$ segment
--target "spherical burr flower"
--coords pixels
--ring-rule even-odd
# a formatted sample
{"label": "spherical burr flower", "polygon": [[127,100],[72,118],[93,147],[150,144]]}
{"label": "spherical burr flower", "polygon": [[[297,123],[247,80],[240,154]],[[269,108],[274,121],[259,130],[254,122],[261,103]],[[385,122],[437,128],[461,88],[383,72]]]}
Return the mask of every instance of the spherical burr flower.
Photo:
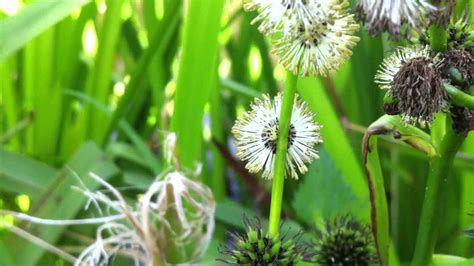
{"label": "spherical burr flower", "polygon": [[423,127],[431,124],[434,114],[444,109],[447,105],[446,98],[446,94],[443,88],[443,83],[441,74],[439,70],[441,66],[441,61],[436,57],[432,59],[429,47],[415,46],[401,48],[397,50],[383,61],[382,64],[375,77],[375,81],[383,89],[388,90],[389,94],[394,100],[397,105],[398,112],[400,113],[404,122],[408,124],[414,124],[418,123]]}
{"label": "spherical burr flower", "polygon": [[244,9],[248,11],[256,10],[259,14],[252,22],[252,24],[259,24],[259,29],[263,34],[270,36],[281,31],[290,24],[301,22],[301,23],[306,24],[319,20],[325,16],[320,10],[322,5],[329,1],[325,0],[244,0]]}
{"label": "spherical burr flower", "polygon": [[398,39],[401,33],[402,24],[407,24],[407,33],[410,30],[421,32],[426,21],[425,17],[429,13],[437,10],[435,6],[431,5],[427,0],[399,0],[395,1],[389,0],[359,0],[359,2],[356,9],[359,17],[364,23],[366,30],[372,35],[376,35],[384,31],[388,31],[392,38]]}
{"label": "spherical burr flower", "polygon": [[218,260],[226,264],[235,265],[296,265],[302,260],[306,259],[312,254],[307,251],[308,247],[300,243],[303,235],[302,231],[294,235],[286,234],[276,237],[269,237],[262,228],[261,221],[257,218],[253,223],[244,215],[244,224],[246,228],[246,233],[234,232],[229,232],[229,241],[225,245],[221,245],[219,251],[224,257]]}
{"label": "spherical burr flower", "polygon": [[294,19],[294,23],[289,23],[281,36],[275,43],[276,47],[274,51],[280,58],[280,62],[290,71],[296,74],[305,76],[321,74],[323,76],[338,69],[352,54],[352,50],[355,45],[359,41],[359,37],[353,35],[359,30],[359,26],[355,21],[353,15],[347,12],[349,5],[347,1],[333,0],[318,1],[318,19],[314,20],[302,20]]}
{"label": "spherical burr flower", "polygon": [[260,24],[258,28],[261,32],[265,34],[270,35],[274,34],[281,25],[286,16],[287,7],[285,6],[284,1],[262,0],[250,0],[245,2],[244,3],[244,9],[249,11],[258,10],[259,14],[254,20],[253,18],[252,24]]}
{"label": "spherical burr flower", "polygon": [[343,216],[327,222],[322,229],[317,231],[317,236],[313,243],[313,247],[315,255],[315,261],[320,265],[378,265],[375,244],[373,240],[369,226],[361,224],[351,216]]}
{"label": "spherical burr flower", "polygon": [[[236,139],[237,155],[242,160],[247,162],[246,167],[251,173],[255,173],[262,172],[263,178],[271,179],[273,176],[273,168],[277,147],[279,122],[279,118],[282,101],[282,96],[280,94],[275,97],[274,104],[267,95],[263,95],[263,99],[256,99],[251,106],[251,110],[247,112],[240,118],[236,122],[232,130]],[[306,173],[308,169],[305,164],[309,163],[319,157],[315,145],[322,142],[320,135],[320,125],[314,122],[314,115],[303,101],[301,101],[297,96],[293,106],[288,139],[288,150],[286,158],[286,174],[298,180],[298,172],[302,174]]]}

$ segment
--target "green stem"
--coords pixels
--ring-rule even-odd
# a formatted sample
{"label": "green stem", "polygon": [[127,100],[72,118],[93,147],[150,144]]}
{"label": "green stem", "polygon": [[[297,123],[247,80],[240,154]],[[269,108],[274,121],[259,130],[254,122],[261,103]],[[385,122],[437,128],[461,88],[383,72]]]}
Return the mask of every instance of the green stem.
{"label": "green stem", "polygon": [[[12,71],[15,66],[14,62],[15,58],[10,58],[3,62],[0,66],[0,79],[4,81],[3,83],[3,87],[0,88],[0,92],[3,96],[4,113],[5,117],[5,125],[8,130],[6,132],[19,132],[12,129],[17,128],[17,124],[19,121],[19,111],[20,109],[18,95],[12,79]],[[12,149],[20,152],[21,143],[21,139],[19,135],[13,134],[8,138],[0,137],[0,145],[6,141],[10,141]],[[8,134],[5,133],[4,136]]]}
{"label": "green stem", "polygon": [[283,94],[283,97],[279,120],[279,128],[276,154],[274,166],[274,171],[272,189],[269,223],[269,237],[276,237],[279,235],[280,219],[285,176],[286,172],[286,157],[288,145],[288,137],[292,111],[296,90],[297,76],[289,72],[288,71],[286,79],[285,90]]}
{"label": "green stem", "polygon": [[[446,128],[446,133],[439,145],[439,154],[431,162],[424,198],[419,226],[414,255],[413,265],[429,265],[434,249],[436,243],[439,226],[438,222],[442,214],[444,200],[442,196],[446,195],[440,189],[448,184],[448,175],[453,163],[454,158],[466,136],[456,134],[451,127],[451,123],[447,121]],[[447,49],[447,36],[446,29],[438,23],[429,28],[430,38],[430,44],[434,52],[445,52]],[[448,92],[449,94],[449,88],[446,88]]]}
{"label": "green stem", "polygon": [[430,43],[433,51],[436,52],[445,52],[447,49],[447,34],[446,30],[443,26],[436,24],[432,25],[429,29],[430,39]]}
{"label": "green stem", "polygon": [[[33,112],[30,112],[27,116],[27,117],[23,119],[18,121],[17,124],[16,124],[9,128],[2,134],[0,134],[0,147],[5,143],[18,136],[20,132],[21,132],[26,128],[34,121]],[[19,141],[17,144],[19,145]],[[19,149],[19,146],[15,146],[18,147]]]}
{"label": "green stem", "polygon": [[154,55],[159,56],[163,55],[165,48],[175,29],[178,24],[180,16],[176,15],[170,22],[166,31],[162,34],[159,28],[154,30],[148,47],[140,58],[128,84],[125,91],[112,115],[110,122],[107,126],[107,130],[105,136],[102,140],[102,144],[105,145],[108,139],[106,138],[118,124],[122,117],[129,112],[131,103],[136,95],[144,93],[146,86],[142,86],[147,74],[146,68],[147,69]]}
{"label": "green stem", "polygon": [[456,87],[449,84],[444,84],[444,87],[446,91],[450,97],[453,103],[461,107],[466,107],[472,109],[474,109],[474,96],[472,96],[456,88]]}
{"label": "green stem", "polygon": [[[120,37],[121,19],[121,11],[123,0],[106,0],[107,8],[104,18],[103,24],[99,32],[99,45],[93,69],[92,68],[90,79],[87,85],[87,94],[93,97],[103,103],[107,103],[108,101],[111,89],[111,75],[112,77],[116,48]],[[109,121],[106,115],[90,107],[86,111],[87,121],[85,121],[87,130],[86,137],[92,139],[98,143],[107,138],[106,131],[106,126]]]}
{"label": "green stem", "polygon": [[[211,127],[211,134],[213,138],[217,141],[221,143],[225,143],[226,136],[225,135],[223,121],[223,116],[221,111],[221,107],[223,103],[221,96],[221,91],[218,85],[219,81],[217,69],[213,78],[210,98],[209,101],[210,105]],[[225,175],[225,163],[224,158],[220,154],[220,152],[215,144],[212,148],[213,164],[213,168],[212,173],[211,180],[206,180],[212,189],[212,190],[217,201],[220,201],[224,199],[226,194],[225,185],[225,180],[221,177]]]}
{"label": "green stem", "polygon": [[54,162],[57,146],[57,141],[59,134],[59,121],[61,121],[61,107],[62,103],[61,90],[54,81],[55,70],[54,65],[54,60],[55,28],[53,27],[44,32],[36,39],[35,48],[35,52],[36,56],[41,55],[40,59],[35,58],[34,62],[35,66],[35,81],[33,95],[33,104],[35,115],[32,125],[33,129],[33,145],[34,155],[43,161]]}
{"label": "green stem", "polygon": [[429,265],[430,260],[433,253],[437,238],[438,226],[438,222],[442,216],[444,198],[445,193],[440,190],[448,184],[448,176],[455,156],[465,138],[463,135],[459,135],[453,131],[448,122],[446,134],[440,143],[439,152],[439,156],[435,157],[431,164],[430,171],[428,177],[422,210],[414,256],[413,265]]}

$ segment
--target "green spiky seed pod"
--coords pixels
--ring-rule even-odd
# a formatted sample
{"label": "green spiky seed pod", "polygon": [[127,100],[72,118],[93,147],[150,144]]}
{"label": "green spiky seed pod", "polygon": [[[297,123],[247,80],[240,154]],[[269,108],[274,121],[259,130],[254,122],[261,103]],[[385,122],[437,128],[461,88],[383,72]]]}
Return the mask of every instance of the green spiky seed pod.
{"label": "green spiky seed pod", "polygon": [[247,231],[244,235],[234,232],[229,233],[230,240],[228,244],[221,247],[219,251],[226,258],[218,260],[225,263],[235,265],[252,265],[256,266],[271,265],[279,265],[283,266],[290,265],[295,265],[305,257],[307,257],[306,252],[307,247],[298,246],[298,242],[303,233],[299,233],[290,238],[286,239],[286,237],[270,238],[263,232],[260,221],[256,217],[255,223],[251,223],[249,219],[244,216],[243,218]]}
{"label": "green spiky seed pod", "polygon": [[448,28],[448,47],[451,48],[463,49],[472,50],[474,43],[474,31],[471,24],[468,19],[464,17],[452,24]]}
{"label": "green spiky seed pod", "polygon": [[320,264],[325,265],[369,265],[377,262],[376,252],[374,243],[370,229],[367,225],[362,226],[353,218],[350,216],[344,216],[327,223],[323,229],[318,231],[316,240],[313,243],[313,247],[315,254],[314,261]]}

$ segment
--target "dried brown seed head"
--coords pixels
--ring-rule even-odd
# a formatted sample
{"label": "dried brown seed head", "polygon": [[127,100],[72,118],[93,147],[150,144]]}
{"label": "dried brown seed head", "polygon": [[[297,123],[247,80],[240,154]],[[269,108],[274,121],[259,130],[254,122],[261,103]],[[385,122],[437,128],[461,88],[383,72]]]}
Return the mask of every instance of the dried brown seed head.
{"label": "dried brown seed head", "polygon": [[458,134],[467,135],[469,131],[474,130],[474,111],[467,108],[453,106],[450,110],[453,123],[452,127]]}
{"label": "dried brown seed head", "polygon": [[443,69],[445,73],[452,67],[456,68],[461,74],[463,80],[468,84],[460,89],[467,89],[470,85],[474,84],[474,60],[471,54],[465,50],[461,49],[451,49],[443,55],[444,61],[444,65]]}
{"label": "dried brown seed head", "polygon": [[391,89],[391,94],[398,102],[398,107],[402,114],[403,119],[408,123],[420,123],[421,127],[431,123],[434,117],[434,114],[444,109],[446,105],[446,93],[443,87],[443,81],[440,73],[434,64],[431,58],[420,57],[411,59],[403,64],[399,71],[395,74]]}

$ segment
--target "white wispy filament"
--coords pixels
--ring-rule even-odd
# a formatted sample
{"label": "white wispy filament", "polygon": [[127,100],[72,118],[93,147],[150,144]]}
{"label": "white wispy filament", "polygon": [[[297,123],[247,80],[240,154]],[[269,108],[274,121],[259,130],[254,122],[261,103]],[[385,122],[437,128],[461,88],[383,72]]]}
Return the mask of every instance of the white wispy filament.
{"label": "white wispy filament", "polygon": [[[273,168],[276,152],[278,137],[278,119],[281,107],[282,96],[280,94],[275,97],[273,104],[268,95],[264,95],[262,99],[256,99],[251,106],[251,110],[245,113],[242,118],[238,119],[232,130],[236,139],[237,151],[237,156],[242,160],[247,162],[246,167],[251,173],[255,173],[262,172],[262,177],[270,179],[273,177]],[[319,157],[315,145],[322,142],[320,135],[320,125],[314,122],[314,114],[312,114],[306,104],[297,97],[293,106],[288,141],[288,152],[286,158],[286,173],[293,178],[298,179],[298,172],[302,174],[306,173],[308,169],[306,164]]]}
{"label": "white wispy filament", "polygon": [[[95,240],[91,244],[84,248],[77,258],[18,227],[0,222],[8,230],[32,242],[72,263],[76,266],[95,266],[110,265],[117,256],[128,258],[131,265],[154,265],[158,260],[165,264],[168,245],[173,244],[182,248],[180,255],[183,255],[183,264],[196,262],[205,251],[211,239],[214,228],[214,222],[215,202],[211,190],[203,184],[189,179],[180,172],[168,172],[164,171],[150,186],[141,200],[132,205],[128,203],[120,192],[110,184],[94,173],[90,173],[90,177],[105,187],[106,191],[91,191],[81,183],[81,187],[74,188],[81,191],[98,209],[103,216],[95,218],[64,220],[43,219],[25,214],[0,209],[0,215],[11,215],[20,220],[45,225],[58,226],[98,224]],[[173,221],[167,221],[169,213],[178,215]]]}

